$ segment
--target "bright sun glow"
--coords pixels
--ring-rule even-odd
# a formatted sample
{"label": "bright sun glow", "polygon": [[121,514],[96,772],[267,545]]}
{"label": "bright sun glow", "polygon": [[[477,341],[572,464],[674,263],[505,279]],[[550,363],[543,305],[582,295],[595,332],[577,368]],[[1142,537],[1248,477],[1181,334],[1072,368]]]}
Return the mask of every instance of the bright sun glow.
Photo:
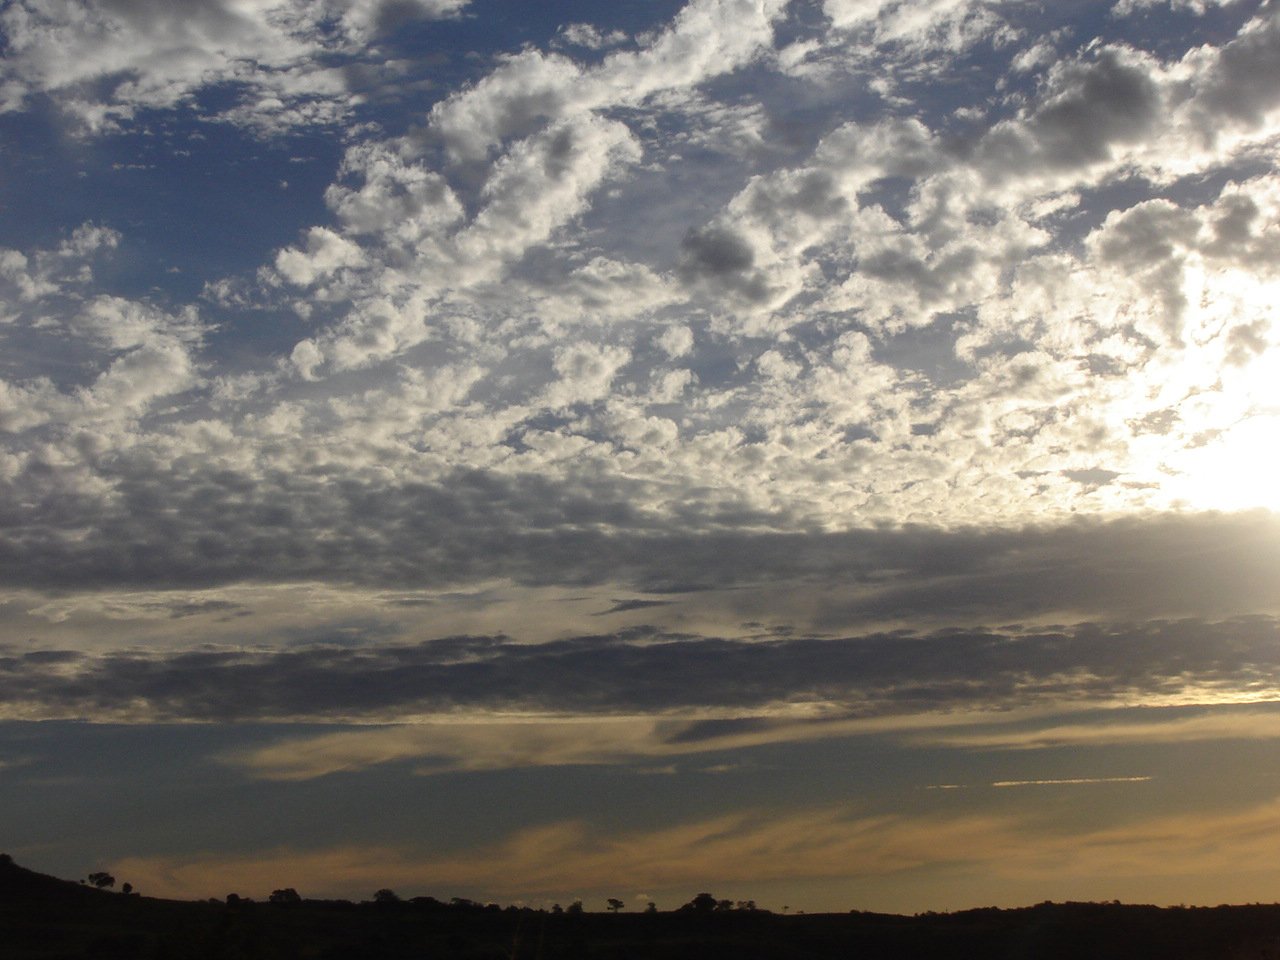
{"label": "bright sun glow", "polygon": [[1259,414],[1241,421],[1204,446],[1188,451],[1180,464],[1183,473],[1171,479],[1166,486],[1169,492],[1192,507],[1206,509],[1237,510],[1259,507],[1280,511],[1280,484],[1276,481],[1280,468],[1280,448],[1276,445],[1280,434],[1280,416]]}
{"label": "bright sun glow", "polygon": [[[1203,365],[1201,383],[1211,382],[1209,389],[1200,388],[1177,406],[1182,429],[1177,432],[1184,446],[1165,459],[1165,469],[1173,474],[1160,485],[1173,501],[1198,509],[1238,510],[1259,507],[1280,510],[1280,485],[1277,481],[1280,451],[1280,348],[1266,341],[1276,326],[1273,315],[1280,289],[1237,271],[1219,277],[1215,289],[1203,289],[1194,325],[1211,334],[1185,354],[1184,364]],[[1248,337],[1240,336],[1242,318],[1251,318]]]}

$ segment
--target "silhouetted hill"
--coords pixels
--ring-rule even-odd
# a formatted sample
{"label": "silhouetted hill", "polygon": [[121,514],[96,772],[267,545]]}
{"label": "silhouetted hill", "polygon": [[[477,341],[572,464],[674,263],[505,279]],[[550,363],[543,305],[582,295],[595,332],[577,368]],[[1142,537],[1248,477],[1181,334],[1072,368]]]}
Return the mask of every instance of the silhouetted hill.
{"label": "silhouetted hill", "polygon": [[564,914],[428,898],[382,903],[301,900],[281,903],[168,901],[100,890],[51,877],[0,860],[0,957],[4,960],[489,960],[704,960],[723,957],[738,960],[1076,960],[1280,960],[1280,905],[1173,908],[1089,903],[1043,904],[1017,910],[985,909],[910,917],[865,913],[783,916],[761,911],[681,911],[651,914]]}
{"label": "silhouetted hill", "polygon": [[19,866],[5,855],[0,855],[0,899],[5,905],[22,904],[49,904],[64,903],[68,905],[84,904],[95,897],[110,896],[101,891],[73,882],[42,874]]}

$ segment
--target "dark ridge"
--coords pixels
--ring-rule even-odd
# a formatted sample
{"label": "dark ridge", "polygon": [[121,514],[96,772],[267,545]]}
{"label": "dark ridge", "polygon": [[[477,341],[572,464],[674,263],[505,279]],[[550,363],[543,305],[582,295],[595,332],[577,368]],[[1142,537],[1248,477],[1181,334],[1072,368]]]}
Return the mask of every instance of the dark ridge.
{"label": "dark ridge", "polygon": [[0,854],[0,902],[7,906],[16,903],[51,903],[64,902],[70,905],[79,905],[96,896],[103,895],[101,891],[27,869],[18,865],[6,854]]}
{"label": "dark ridge", "polygon": [[909,917],[852,911],[844,914],[781,915],[701,894],[675,912],[585,913],[578,904],[551,911],[424,897],[405,899],[381,889],[367,902],[304,899],[294,889],[278,890],[262,903],[231,894],[223,900],[189,902],[157,899],[65,881],[24,869],[0,854],[0,957],[4,960],[475,960],[826,960],[1137,960],[1272,960],[1280,956],[1280,905],[1161,908],[1117,903],[1045,903],[1018,909],[989,908]]}

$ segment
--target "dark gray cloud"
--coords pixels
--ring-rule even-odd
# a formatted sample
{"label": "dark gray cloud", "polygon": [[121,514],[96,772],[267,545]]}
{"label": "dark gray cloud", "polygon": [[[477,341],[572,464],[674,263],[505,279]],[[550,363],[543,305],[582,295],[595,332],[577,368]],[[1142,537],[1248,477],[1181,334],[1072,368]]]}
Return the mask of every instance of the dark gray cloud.
{"label": "dark gray cloud", "polygon": [[1202,122],[1205,133],[1210,136],[1224,114],[1252,126],[1259,125],[1267,112],[1280,103],[1280,6],[1273,2],[1262,3],[1259,15],[1241,35],[1223,47],[1221,58],[1213,70],[1206,78],[1197,104],[1203,111]]}
{"label": "dark gray cloud", "polygon": [[749,243],[733,231],[722,227],[707,226],[703,228],[690,230],[680,244],[685,257],[683,268],[688,275],[720,277],[747,271],[754,265],[754,253]]}
{"label": "dark gray cloud", "polygon": [[952,630],[923,634],[900,631],[837,639],[807,637],[747,640],[667,634],[646,627],[531,645],[500,636],[459,636],[413,645],[292,648],[270,652],[194,651],[163,655],[117,653],[99,657],[47,652],[0,657],[0,699],[39,717],[222,721],[361,718],[391,720],[418,713],[464,709],[602,713],[657,712],[707,708],[740,710],[744,717],[727,726],[701,724],[677,736],[702,739],[768,722],[761,715],[780,702],[834,704],[849,716],[866,717],[951,709],[1005,707],[1183,696],[1199,688],[1206,696],[1272,689],[1280,668],[1280,618],[1253,617],[1214,622],[1185,620],[1116,625],[1086,624],[1035,632]]}
{"label": "dark gray cloud", "polygon": [[170,619],[181,619],[190,617],[216,614],[229,618],[249,615],[250,611],[242,605],[230,601],[214,600],[200,600],[198,601],[184,601],[165,604],[161,603],[151,604],[148,608],[166,610]]}
{"label": "dark gray cloud", "polygon": [[656,607],[669,606],[674,601],[661,600],[629,599],[627,600],[615,600],[612,607],[597,614],[601,616]]}
{"label": "dark gray cloud", "polygon": [[[793,526],[786,515],[741,510],[726,514],[677,510],[666,520],[636,510],[627,483],[594,478],[590,486],[461,470],[439,484],[374,485],[302,474],[257,479],[229,472],[158,474],[121,456],[113,466],[119,498],[110,503],[53,485],[41,491],[33,476],[0,492],[0,578],[9,586],[61,591],[83,588],[184,588],[250,583],[345,582],[387,589],[433,589],[500,577],[528,586],[612,585],[652,595],[755,587],[767,591],[824,588],[817,626],[844,631],[869,618],[941,617],[934,622],[999,624],[1063,611],[1066,618],[1214,617],[1273,611],[1280,592],[1280,520],[1269,513],[1166,515],[1015,528],[941,530],[923,527],[883,527],[841,532],[752,532]],[[733,602],[748,618],[773,619],[750,607],[753,590]]]}
{"label": "dark gray cloud", "polygon": [[736,296],[750,303],[763,303],[773,293],[765,276],[755,266],[755,252],[749,240],[730,227],[718,225],[708,225],[688,230],[681,242],[681,260],[678,271],[685,282],[705,284],[716,290]]}
{"label": "dark gray cloud", "polygon": [[1134,52],[1118,46],[1100,49],[1094,59],[1065,64],[1051,76],[1022,123],[1016,125],[1004,124],[996,126],[979,145],[978,153],[992,174],[1031,168],[1048,169],[1069,169],[1109,159],[1114,146],[1138,141],[1151,131],[1164,109],[1159,88],[1151,76],[1152,65],[1139,59]]}
{"label": "dark gray cloud", "polygon": [[1126,60],[1121,49],[1104,49],[1093,63],[1072,65],[1063,70],[1056,83],[1055,95],[1036,112],[1031,122],[1033,135],[1047,155],[1067,166],[1108,158],[1111,144],[1140,140],[1155,121],[1162,106],[1158,90],[1148,73],[1149,67]]}

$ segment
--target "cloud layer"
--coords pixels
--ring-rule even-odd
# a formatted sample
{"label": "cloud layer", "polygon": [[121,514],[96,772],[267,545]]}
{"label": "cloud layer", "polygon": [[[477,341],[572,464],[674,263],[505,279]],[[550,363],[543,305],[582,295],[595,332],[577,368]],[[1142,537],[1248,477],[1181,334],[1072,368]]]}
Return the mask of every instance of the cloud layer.
{"label": "cloud layer", "polygon": [[[732,716],[767,724],[773,719],[854,718],[1045,705],[1232,701],[1249,693],[1254,700],[1275,697],[1276,620],[1258,617],[1215,623],[1180,621],[1109,627],[1088,624],[1046,632],[948,631],[928,636],[899,632],[837,639],[759,637],[739,640],[666,634],[647,628],[540,644],[521,644],[502,637],[456,637],[407,646],[304,647],[276,652],[196,651],[159,655],[129,652],[90,656],[71,651],[15,652],[3,659],[3,696],[10,718],[97,718],[128,721],[395,720],[475,714],[663,716]],[[671,732],[672,741],[691,742],[737,728],[695,724]]]}
{"label": "cloud layer", "polygon": [[[97,291],[94,276],[122,239],[115,227],[85,225],[58,249],[7,249],[6,338],[34,359],[1,383],[8,440],[0,481],[15,510],[5,521],[20,566],[129,576],[257,577],[252,559],[299,580],[365,555],[372,564],[430,571],[433,561],[383,528],[435,547],[441,564],[466,576],[471,544],[526,538],[705,530],[845,530],[900,523],[996,526],[1146,510],[1275,505],[1262,473],[1276,408],[1273,336],[1280,189],[1265,162],[1277,104],[1263,78],[1280,26],[1266,4],[1244,19],[1235,38],[1162,55],[1116,42],[1025,57],[1015,19],[1002,5],[828,6],[827,32],[782,46],[785,4],[705,0],[635,45],[590,64],[538,49],[504,57],[477,83],[436,100],[413,133],[357,138],[324,196],[330,221],[305,227],[252,276],[219,279],[199,303],[166,304]],[[896,86],[869,117],[832,115],[793,144],[777,140],[780,117],[709,98],[717,84],[810,83],[814,97],[862,75],[855,38],[906,68],[936,57],[939,76],[978,48],[1009,91],[1004,106],[958,119],[896,105]],[[218,368],[209,359],[237,310],[252,309],[313,327],[284,353],[248,369]],[[203,11],[235,43],[317,29],[304,15],[255,8]],[[107,71],[80,56],[66,24],[27,36],[36,20],[70,16],[14,6],[10,46],[53,45],[83,71]],[[129,81],[158,107],[173,108],[207,68],[178,63],[171,76]],[[717,163],[735,171],[695,209],[657,184],[685,177],[693,190]],[[380,19],[373,6],[331,10],[339,47]],[[255,63],[251,83],[289,70],[224,44],[225,64]],[[82,82],[34,51],[48,90]],[[150,17],[147,37],[173,44],[178,21]],[[142,17],[141,7],[94,6],[95,17]],[[76,372],[54,366],[54,349],[75,351]],[[163,555],[164,544],[195,546],[191,560]],[[132,561],[102,555],[109,545],[133,551]],[[456,12],[425,4],[425,17]]]}
{"label": "cloud layer", "polygon": [[[562,8],[491,0],[14,0],[0,12],[0,207],[0,338],[0,720],[92,720],[127,737],[177,724],[212,736],[264,724],[205,757],[234,789],[288,797],[360,783],[528,783],[540,776],[653,774],[784,747],[800,757],[882,735],[887,757],[971,759],[964,782],[1029,788],[932,791],[927,802],[971,804],[938,817],[803,806],[825,771],[798,772],[794,797],[700,813],[606,834],[600,818],[511,812],[505,839],[428,862],[354,841],[244,861],[190,839],[124,862],[131,874],[194,891],[193,870],[242,870],[287,886],[286,868],[325,870],[510,889],[564,890],[572,881],[678,885],[718,877],[820,878],[985,871],[1010,883],[1056,871],[1158,873],[1161,843],[1184,869],[1221,869],[1274,807],[1217,812],[1196,823],[1224,831],[1220,855],[1170,837],[1203,835],[1174,814],[1118,834],[1104,815],[1029,839],[1031,794],[1145,790],[1159,775],[1119,761],[1065,770],[1070,749],[1096,759],[1166,744],[1232,743],[1235,757],[1274,735],[1280,532],[1273,442],[1280,427],[1280,5],[1262,0],[1031,4],[985,0],[718,0]],[[18,748],[4,763],[34,789],[38,765]]]}

